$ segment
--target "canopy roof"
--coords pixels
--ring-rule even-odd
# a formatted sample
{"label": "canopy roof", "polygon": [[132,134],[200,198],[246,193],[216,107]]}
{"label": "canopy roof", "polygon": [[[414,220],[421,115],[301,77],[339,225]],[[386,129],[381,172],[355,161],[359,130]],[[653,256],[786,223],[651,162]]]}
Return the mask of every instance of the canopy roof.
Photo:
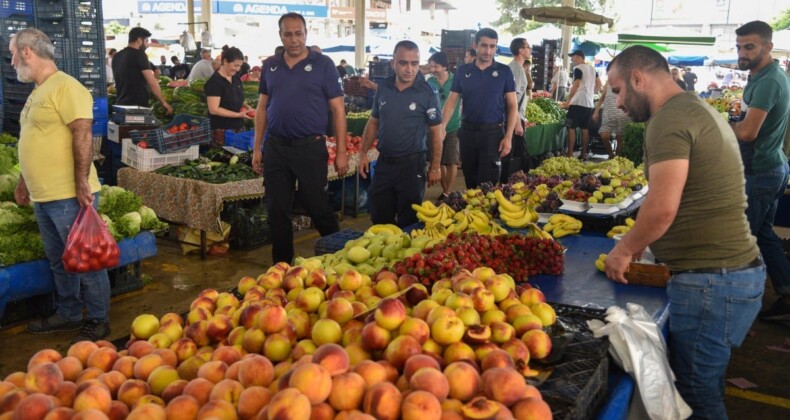
{"label": "canopy roof", "polygon": [[688,45],[709,46],[713,46],[716,40],[715,37],[707,36],[662,36],[635,34],[618,34],[618,44],[653,44],[676,45]]}

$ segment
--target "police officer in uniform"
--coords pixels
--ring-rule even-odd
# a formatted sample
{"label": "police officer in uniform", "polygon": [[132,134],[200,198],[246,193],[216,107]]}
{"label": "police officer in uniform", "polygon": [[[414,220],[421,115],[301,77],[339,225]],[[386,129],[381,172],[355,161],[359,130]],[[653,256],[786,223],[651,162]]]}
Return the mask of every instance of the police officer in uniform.
{"label": "police officer in uniform", "polygon": [[[348,169],[346,146],[346,120],[343,99],[342,83],[334,64],[329,57],[310,50],[306,45],[306,23],[301,14],[287,12],[279,20],[280,35],[285,52],[268,58],[263,64],[259,90],[259,100],[255,120],[255,141],[253,151],[253,170],[264,175],[272,248],[273,263],[282,262],[292,263],[294,255],[291,215],[297,180],[298,188],[297,195],[321,235],[329,235],[339,230],[338,221],[330,206],[326,190],[328,171],[328,153],[325,141],[327,117],[331,110],[337,141],[335,167],[339,175],[344,175]],[[263,143],[264,133],[267,137]]]}
{"label": "police officer in uniform", "polygon": [[461,128],[458,133],[462,168],[467,189],[475,188],[481,183],[488,182],[495,184],[499,181],[501,168],[501,159],[510,152],[512,138],[516,125],[519,121],[516,97],[514,76],[509,66],[496,62],[494,58],[497,46],[498,33],[490,28],[483,28],[475,34],[476,56],[475,61],[458,67],[450,93],[443,107],[443,119],[448,122],[460,97],[462,104]]}
{"label": "police officer in uniform", "polygon": [[441,177],[440,169],[442,146],[440,129],[442,118],[438,95],[425,80],[419,69],[420,59],[418,46],[412,41],[404,40],[395,45],[392,64],[395,74],[379,84],[370,117],[363,134],[362,152],[359,165],[360,175],[366,178],[369,172],[367,153],[378,136],[377,148],[380,153],[368,195],[371,219],[374,224],[393,223],[402,227],[417,223],[416,214],[411,205],[422,201],[425,186],[427,139],[431,140],[433,154],[428,172],[428,186],[437,183]]}

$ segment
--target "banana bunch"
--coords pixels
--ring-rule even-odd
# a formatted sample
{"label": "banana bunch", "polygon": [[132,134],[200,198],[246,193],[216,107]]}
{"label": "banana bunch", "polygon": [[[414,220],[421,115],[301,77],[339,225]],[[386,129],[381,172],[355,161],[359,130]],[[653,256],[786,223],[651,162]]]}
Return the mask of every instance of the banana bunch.
{"label": "banana bunch", "polygon": [[443,203],[437,208],[431,201],[424,201],[421,205],[415,204],[410,205],[415,211],[418,219],[426,224],[440,222],[447,219],[452,224],[452,218],[455,213],[455,211],[447,205]]}
{"label": "banana bunch", "polygon": [[624,234],[628,232],[634,224],[636,222],[630,217],[626,219],[626,225],[621,225],[615,226],[607,233],[607,237],[611,238],[615,236],[615,235]]}
{"label": "banana bunch", "polygon": [[578,234],[582,227],[582,222],[579,220],[564,214],[554,214],[549,218],[549,222],[544,226],[543,230],[552,234],[554,238],[559,238],[571,234]]}
{"label": "banana bunch", "polygon": [[602,253],[595,262],[595,266],[599,271],[604,272],[605,272],[605,262],[607,255]]}
{"label": "banana bunch", "polygon": [[490,223],[490,219],[487,213],[479,209],[471,209],[466,213],[467,223],[467,230],[472,230],[478,233],[483,234],[487,234],[491,231]]}
{"label": "banana bunch", "polygon": [[539,218],[538,214],[534,209],[534,205],[530,204],[513,213],[506,210],[500,205],[499,210],[501,220],[508,226],[512,228],[522,228],[528,225],[528,224],[537,222]]}
{"label": "banana bunch", "polygon": [[376,224],[367,229],[366,233],[375,234],[383,233],[397,235],[401,235],[403,232],[399,227],[393,224]]}
{"label": "banana bunch", "polygon": [[505,235],[509,233],[508,231],[504,229],[504,228],[494,221],[492,220],[489,225],[490,225],[489,235],[494,236]]}
{"label": "banana bunch", "polygon": [[412,237],[423,236],[430,238],[433,240],[436,239],[441,240],[445,239],[448,234],[446,227],[443,224],[435,222],[428,222],[423,229],[416,229],[412,230],[411,235]]}
{"label": "banana bunch", "polygon": [[527,235],[531,237],[542,239],[554,239],[550,233],[543,230],[534,223],[529,223],[527,226]]}

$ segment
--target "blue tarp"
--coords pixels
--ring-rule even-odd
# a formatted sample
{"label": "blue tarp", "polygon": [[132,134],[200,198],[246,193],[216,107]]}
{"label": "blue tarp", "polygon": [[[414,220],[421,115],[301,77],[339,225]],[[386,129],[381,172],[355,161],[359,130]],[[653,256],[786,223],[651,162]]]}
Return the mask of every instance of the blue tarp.
{"label": "blue tarp", "polygon": [[668,56],[668,62],[670,65],[681,66],[703,66],[705,60],[709,57],[705,56]]}

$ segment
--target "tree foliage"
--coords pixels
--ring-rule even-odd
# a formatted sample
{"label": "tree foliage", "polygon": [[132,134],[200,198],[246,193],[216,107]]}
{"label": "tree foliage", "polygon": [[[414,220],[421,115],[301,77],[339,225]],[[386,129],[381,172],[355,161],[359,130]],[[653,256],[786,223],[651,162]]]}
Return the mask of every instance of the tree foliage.
{"label": "tree foliage", "polygon": [[130,29],[129,27],[123,25],[116,21],[112,21],[105,25],[105,31],[106,35],[124,35],[128,33]]}
{"label": "tree foliage", "polygon": [[775,17],[771,24],[772,28],[776,31],[778,31],[790,28],[790,8],[788,8]]}
{"label": "tree foliage", "polygon": [[[505,31],[515,35],[546,25],[546,23],[536,22],[530,20],[526,20],[520,17],[519,13],[522,8],[528,7],[561,6],[563,0],[534,0],[527,2],[520,0],[497,0],[498,8],[501,14],[500,18],[494,22],[495,26]],[[609,3],[609,0],[576,0],[575,7],[595,13],[607,15]],[[584,33],[584,27],[574,27],[574,33]]]}

